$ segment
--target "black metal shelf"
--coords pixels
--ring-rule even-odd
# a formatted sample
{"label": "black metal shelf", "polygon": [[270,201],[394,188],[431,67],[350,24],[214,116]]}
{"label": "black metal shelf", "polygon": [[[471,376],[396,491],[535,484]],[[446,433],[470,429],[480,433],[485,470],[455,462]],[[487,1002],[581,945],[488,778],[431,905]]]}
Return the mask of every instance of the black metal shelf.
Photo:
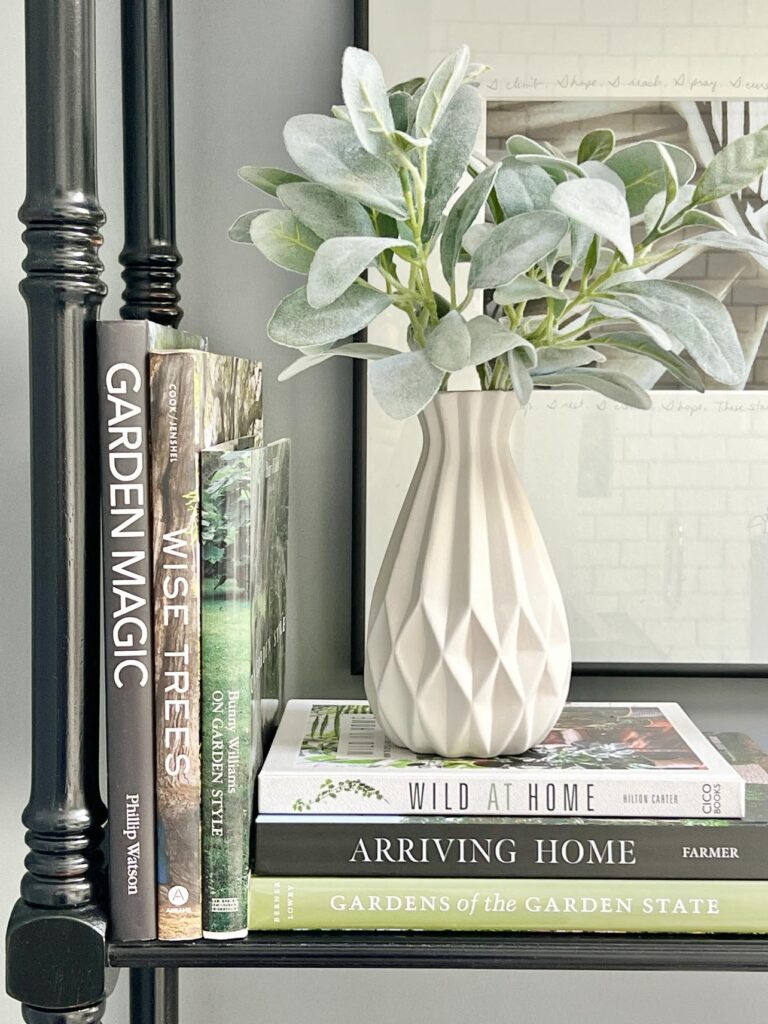
{"label": "black metal shelf", "polygon": [[380,932],[317,932],[251,933],[245,940],[181,942],[113,943],[108,946],[108,961],[113,967],[150,968],[221,967],[254,968],[391,968],[588,970],[721,971],[768,971],[768,939],[761,936],[721,935],[677,935],[525,933],[437,933],[384,931]]}

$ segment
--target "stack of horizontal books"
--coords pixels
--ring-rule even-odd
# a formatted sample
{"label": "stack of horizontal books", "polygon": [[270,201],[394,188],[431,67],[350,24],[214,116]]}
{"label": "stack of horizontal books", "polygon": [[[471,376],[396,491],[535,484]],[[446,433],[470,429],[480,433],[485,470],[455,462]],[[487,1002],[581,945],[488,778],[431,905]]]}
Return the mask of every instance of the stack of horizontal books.
{"label": "stack of horizontal books", "polygon": [[290,700],[259,777],[253,872],[249,895],[250,929],[384,929],[544,931],[768,932],[768,758],[748,736],[732,732],[704,736],[676,703],[571,703],[541,745],[518,757],[443,759],[394,747],[380,730],[367,704],[328,700]]}

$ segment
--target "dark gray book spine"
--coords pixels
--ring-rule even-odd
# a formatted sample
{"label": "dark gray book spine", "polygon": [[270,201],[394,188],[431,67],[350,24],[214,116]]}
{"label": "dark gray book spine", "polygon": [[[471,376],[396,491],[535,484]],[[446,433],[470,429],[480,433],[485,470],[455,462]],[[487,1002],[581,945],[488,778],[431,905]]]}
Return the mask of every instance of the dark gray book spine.
{"label": "dark gray book spine", "polygon": [[156,938],[156,872],[154,764],[151,545],[148,420],[147,334],[144,322],[102,323],[98,328],[98,357],[102,491],[106,698],[110,866],[109,877],[112,936],[115,940],[138,941]]}
{"label": "dark gray book spine", "polygon": [[768,823],[715,823],[651,822],[641,824],[618,821],[599,823],[587,820],[573,825],[554,820],[538,823],[468,822],[324,822],[320,820],[295,823],[256,820],[254,871],[257,875],[440,878],[677,879],[768,880],[768,861],[765,856]]}

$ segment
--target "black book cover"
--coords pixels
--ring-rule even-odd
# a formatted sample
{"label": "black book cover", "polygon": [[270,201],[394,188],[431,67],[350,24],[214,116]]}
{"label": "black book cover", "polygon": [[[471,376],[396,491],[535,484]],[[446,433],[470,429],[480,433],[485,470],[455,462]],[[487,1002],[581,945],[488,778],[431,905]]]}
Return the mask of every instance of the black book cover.
{"label": "black book cover", "polygon": [[109,875],[112,937],[119,940],[144,940],[156,937],[154,809],[152,655],[151,640],[151,578],[149,510],[147,373],[148,323],[136,322],[104,322],[98,325],[98,361],[101,447],[105,650],[110,868]]}
{"label": "black book cover", "polygon": [[725,732],[708,738],[746,780],[747,814],[743,820],[709,819],[664,819],[444,817],[261,815],[256,817],[254,867],[256,875],[423,878],[491,878],[768,880],[768,758],[747,735]]}
{"label": "black book cover", "polygon": [[153,714],[151,543],[148,378],[148,354],[149,350],[206,344],[183,332],[146,321],[105,321],[98,325],[98,372],[102,485],[103,558],[110,869],[109,874],[112,937],[117,940],[148,940],[156,937],[156,869]]}

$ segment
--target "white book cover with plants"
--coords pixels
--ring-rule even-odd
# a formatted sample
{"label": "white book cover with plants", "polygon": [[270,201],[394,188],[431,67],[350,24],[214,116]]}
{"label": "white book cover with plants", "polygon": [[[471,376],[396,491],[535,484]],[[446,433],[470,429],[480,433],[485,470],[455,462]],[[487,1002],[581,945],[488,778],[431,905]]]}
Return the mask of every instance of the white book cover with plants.
{"label": "white book cover with plants", "polygon": [[447,759],[394,746],[378,725],[367,703],[351,703],[340,700],[291,700],[259,777],[259,813],[444,815],[575,815],[580,817],[739,818],[744,814],[745,785],[739,774],[720,755],[677,704],[665,703],[569,703],[545,740],[520,756]]}

